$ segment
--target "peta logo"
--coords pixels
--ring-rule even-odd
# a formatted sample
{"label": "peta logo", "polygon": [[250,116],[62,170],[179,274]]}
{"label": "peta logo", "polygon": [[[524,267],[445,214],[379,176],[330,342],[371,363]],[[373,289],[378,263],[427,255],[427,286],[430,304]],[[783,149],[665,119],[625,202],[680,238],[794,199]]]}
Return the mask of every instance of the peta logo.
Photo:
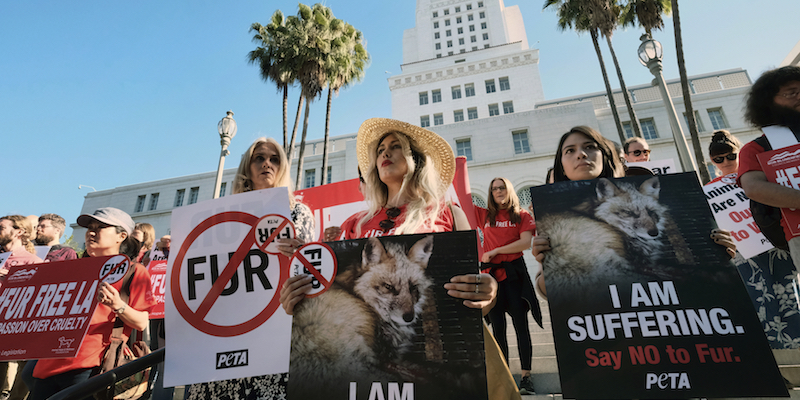
{"label": "peta logo", "polygon": [[652,373],[647,373],[645,387],[647,390],[654,389],[656,385],[660,389],[691,389],[691,385],[687,373],[683,372],[670,372],[658,374]]}
{"label": "peta logo", "polygon": [[221,369],[244,366],[248,366],[248,349],[243,349],[245,350],[240,350],[227,352],[217,353],[216,358],[216,369]]}

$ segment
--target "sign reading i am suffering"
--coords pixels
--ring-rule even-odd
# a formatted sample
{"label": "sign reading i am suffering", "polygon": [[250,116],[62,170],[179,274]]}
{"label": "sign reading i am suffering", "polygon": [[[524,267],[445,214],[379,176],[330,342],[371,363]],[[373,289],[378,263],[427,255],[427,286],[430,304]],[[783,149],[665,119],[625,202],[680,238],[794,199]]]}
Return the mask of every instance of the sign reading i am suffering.
{"label": "sign reading i am suffering", "polygon": [[280,309],[279,290],[288,275],[288,269],[280,266],[287,261],[285,257],[261,251],[268,243],[288,236],[293,229],[269,229],[259,224],[265,216],[272,214],[283,222],[290,219],[288,190],[284,187],[238,194],[178,208],[173,211],[171,222],[172,242],[167,271],[167,288],[165,308],[166,329],[171,337],[181,340],[169,340],[169,350],[165,360],[165,386],[171,386],[288,372],[291,329],[291,318]]}

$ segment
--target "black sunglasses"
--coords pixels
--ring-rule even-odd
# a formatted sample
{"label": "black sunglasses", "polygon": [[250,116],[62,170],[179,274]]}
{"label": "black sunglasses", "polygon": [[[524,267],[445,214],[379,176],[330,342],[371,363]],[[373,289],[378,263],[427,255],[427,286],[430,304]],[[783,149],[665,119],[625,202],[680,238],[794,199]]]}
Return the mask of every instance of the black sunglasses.
{"label": "black sunglasses", "polygon": [[719,164],[723,163],[725,159],[732,161],[736,160],[738,156],[738,153],[730,153],[730,154],[723,156],[713,157],[712,160],[714,163]]}
{"label": "black sunglasses", "polygon": [[634,150],[630,152],[628,152],[628,154],[632,154],[636,157],[638,157],[643,154],[645,155],[649,155],[651,151],[652,150],[646,149],[642,150]]}
{"label": "black sunglasses", "polygon": [[388,218],[384,220],[379,223],[379,227],[385,232],[387,232],[395,226],[395,222],[394,219],[398,217],[401,213],[400,208],[394,207],[386,210],[386,214]]}

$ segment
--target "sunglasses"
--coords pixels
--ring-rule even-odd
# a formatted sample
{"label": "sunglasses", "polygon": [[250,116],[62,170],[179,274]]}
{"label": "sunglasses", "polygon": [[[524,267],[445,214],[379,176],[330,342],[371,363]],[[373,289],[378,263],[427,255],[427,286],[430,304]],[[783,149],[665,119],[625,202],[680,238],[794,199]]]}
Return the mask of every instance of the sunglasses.
{"label": "sunglasses", "polygon": [[712,160],[714,163],[719,164],[723,163],[725,159],[732,161],[736,160],[738,156],[738,153],[731,153],[725,156],[713,157]]}
{"label": "sunglasses", "polygon": [[652,150],[646,149],[642,150],[633,150],[633,151],[626,153],[628,154],[632,154],[636,157],[638,157],[642,155],[642,154],[647,155],[649,155],[651,151]]}
{"label": "sunglasses", "polygon": [[386,210],[386,214],[388,218],[384,220],[379,223],[379,227],[383,230],[384,233],[388,232],[391,229],[395,227],[395,220],[401,213],[400,208],[394,207]]}

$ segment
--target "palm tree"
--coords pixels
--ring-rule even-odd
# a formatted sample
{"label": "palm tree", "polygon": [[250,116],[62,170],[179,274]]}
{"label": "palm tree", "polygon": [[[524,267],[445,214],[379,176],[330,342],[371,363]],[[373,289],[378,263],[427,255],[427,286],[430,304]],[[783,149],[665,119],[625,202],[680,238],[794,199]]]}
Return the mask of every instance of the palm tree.
{"label": "palm tree", "polygon": [[556,9],[558,17],[558,28],[563,31],[569,29],[573,29],[579,33],[588,31],[590,33],[600,66],[607,94],[607,96],[621,142],[624,143],[626,138],[623,130],[616,106],[612,90],[610,85],[598,39],[599,35],[599,30],[594,21],[589,17],[590,13],[590,7],[589,0],[546,0],[542,9]]}
{"label": "palm tree", "polygon": [[361,81],[364,75],[369,59],[369,55],[363,45],[363,36],[361,32],[346,22],[339,31],[338,36],[332,41],[331,54],[327,59],[326,68],[328,83],[328,92],[324,140],[321,185],[327,183],[327,175],[328,153],[332,96],[334,92],[338,95],[338,91],[349,84]]}

